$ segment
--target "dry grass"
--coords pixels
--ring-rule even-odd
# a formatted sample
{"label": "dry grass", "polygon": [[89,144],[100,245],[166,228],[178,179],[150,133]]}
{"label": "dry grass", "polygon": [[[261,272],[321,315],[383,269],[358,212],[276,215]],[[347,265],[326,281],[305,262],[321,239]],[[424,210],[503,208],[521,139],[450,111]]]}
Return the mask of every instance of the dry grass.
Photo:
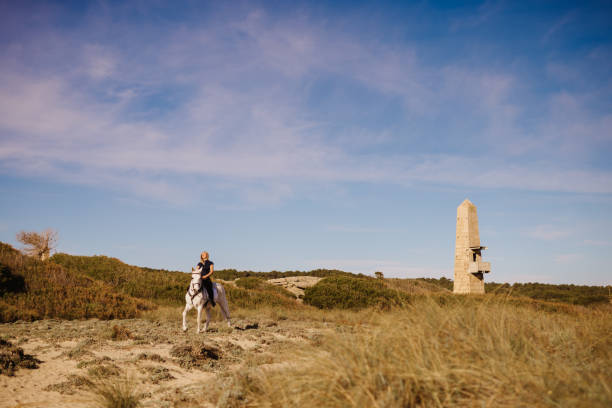
{"label": "dry grass", "polygon": [[97,406],[103,408],[135,408],[140,406],[141,404],[142,395],[137,392],[134,380],[128,377],[123,378],[116,378],[96,383],[92,386],[91,391],[94,396],[94,401]]}
{"label": "dry grass", "polygon": [[4,374],[5,375],[12,376],[19,368],[36,369],[41,362],[41,361],[31,355],[24,353],[23,349],[14,345],[10,342],[0,338],[0,375]]}
{"label": "dry grass", "polygon": [[447,307],[424,297],[408,308],[387,313],[371,313],[368,321],[360,323],[354,314],[346,314],[353,323],[328,335],[317,345],[294,350],[298,359],[274,369],[244,368],[236,371],[231,384],[219,395],[219,406],[296,407],[323,406],[330,407],[503,406],[554,407],[558,406],[605,407],[612,405],[611,337],[612,323],[608,311],[576,309],[576,313],[550,313],[486,298],[479,302],[468,299]]}
{"label": "dry grass", "polygon": [[0,298],[0,322],[10,322],[20,320],[28,321],[46,318],[77,319],[94,317],[104,319],[126,318],[138,316],[142,311],[155,308],[155,305],[142,299],[137,299],[115,291],[113,287],[104,282],[96,280],[51,262],[43,262],[23,255],[9,245],[0,242],[0,272],[4,292]]}
{"label": "dry grass", "polygon": [[[46,348],[60,359],[75,359],[76,370],[58,377],[60,383],[49,386],[45,391],[84,396],[85,391],[96,386],[99,406],[128,406],[139,401],[145,406],[181,406],[333,407],[358,406],[372,407],[455,406],[605,407],[612,403],[611,382],[612,321],[609,308],[592,309],[568,305],[560,307],[530,300],[485,296],[415,295],[412,304],[401,309],[323,310],[304,305],[291,308],[264,306],[257,309],[232,307],[233,330],[226,328],[217,311],[209,333],[182,332],[180,322],[182,307],[163,307],[146,313],[146,318],[117,321],[70,321],[52,320],[2,325],[5,336],[16,344],[34,342],[27,351],[37,354]],[[110,339],[114,326],[128,328],[132,336],[119,343]],[[133,374],[138,391],[125,385],[125,373]],[[111,382],[100,388],[103,377]]]}
{"label": "dry grass", "polygon": [[134,337],[130,330],[123,326],[119,325],[113,325],[112,330],[110,334],[110,339],[118,341],[131,339]]}

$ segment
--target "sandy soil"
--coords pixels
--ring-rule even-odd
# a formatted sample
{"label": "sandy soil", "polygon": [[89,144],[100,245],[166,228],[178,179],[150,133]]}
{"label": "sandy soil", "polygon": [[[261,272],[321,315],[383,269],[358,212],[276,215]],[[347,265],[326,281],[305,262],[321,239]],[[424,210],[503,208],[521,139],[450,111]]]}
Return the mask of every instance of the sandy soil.
{"label": "sandy soil", "polygon": [[180,309],[165,318],[159,318],[101,321],[97,320],[74,321],[47,320],[28,323],[0,324],[0,336],[42,361],[37,369],[18,369],[13,376],[0,375],[0,407],[89,407],[93,405],[95,396],[92,392],[92,384],[115,379],[120,380],[130,379],[142,397],[143,407],[215,406],[205,392],[207,385],[214,383],[221,387],[230,380],[232,371],[244,365],[271,366],[285,363],[286,351],[302,343],[314,341],[323,329],[290,320],[254,319],[237,319],[229,329],[219,318],[213,322],[208,333],[195,334],[195,314],[190,316],[190,329],[185,334],[180,328]]}
{"label": "sandy soil", "polygon": [[269,283],[279,286],[283,287],[289,291],[297,296],[299,302],[301,302],[306,288],[313,286],[323,278],[311,276],[297,276],[295,277],[288,277],[284,278],[272,279],[268,280]]}

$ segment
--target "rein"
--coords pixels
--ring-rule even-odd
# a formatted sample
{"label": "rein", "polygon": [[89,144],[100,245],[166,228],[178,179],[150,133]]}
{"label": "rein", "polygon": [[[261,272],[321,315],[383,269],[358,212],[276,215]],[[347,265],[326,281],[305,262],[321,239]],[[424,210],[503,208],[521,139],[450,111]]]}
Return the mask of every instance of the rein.
{"label": "rein", "polygon": [[198,274],[192,273],[192,279],[188,293],[191,298],[192,303],[195,296],[202,292],[202,287],[200,273],[196,273]]}

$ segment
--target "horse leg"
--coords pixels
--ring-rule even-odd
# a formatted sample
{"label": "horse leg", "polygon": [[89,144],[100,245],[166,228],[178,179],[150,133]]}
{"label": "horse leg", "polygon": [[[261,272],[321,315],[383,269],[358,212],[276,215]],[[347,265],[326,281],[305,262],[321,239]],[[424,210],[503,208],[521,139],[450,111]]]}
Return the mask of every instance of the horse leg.
{"label": "horse leg", "polygon": [[211,311],[210,307],[206,307],[206,319],[204,331],[206,332],[208,329],[211,318]]}
{"label": "horse leg", "polygon": [[219,294],[219,302],[220,308],[224,317],[227,322],[228,327],[231,327],[230,316],[228,304],[224,291]]}
{"label": "horse leg", "polygon": [[199,333],[202,331],[200,330],[201,324],[201,317],[202,309],[203,307],[201,303],[197,305],[197,333]]}
{"label": "horse leg", "polygon": [[184,310],[182,314],[183,318],[183,328],[182,326],[183,331],[187,331],[188,328],[187,321],[186,317],[189,310],[194,307],[188,302],[186,302],[186,305]]}

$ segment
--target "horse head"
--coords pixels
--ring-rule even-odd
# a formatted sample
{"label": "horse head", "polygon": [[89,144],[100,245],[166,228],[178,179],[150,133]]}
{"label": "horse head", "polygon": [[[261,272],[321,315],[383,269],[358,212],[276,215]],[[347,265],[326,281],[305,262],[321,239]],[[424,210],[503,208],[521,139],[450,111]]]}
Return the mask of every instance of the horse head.
{"label": "horse head", "polygon": [[201,274],[199,268],[197,271],[193,266],[192,268],[191,275],[193,284],[194,283],[198,283],[201,278]]}

